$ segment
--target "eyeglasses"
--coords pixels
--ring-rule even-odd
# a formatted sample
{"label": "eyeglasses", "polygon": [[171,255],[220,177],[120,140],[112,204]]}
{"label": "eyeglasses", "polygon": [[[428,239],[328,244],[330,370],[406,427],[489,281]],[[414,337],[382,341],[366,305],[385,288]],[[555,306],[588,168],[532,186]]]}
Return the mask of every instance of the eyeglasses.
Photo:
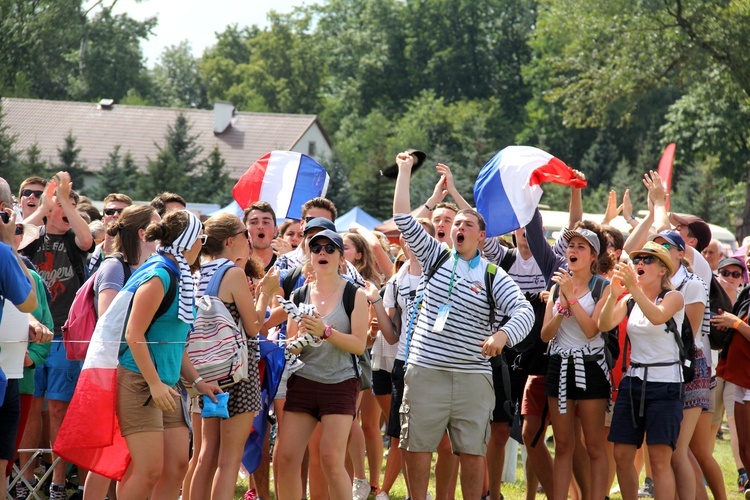
{"label": "eyeglasses", "polygon": [[633,264],[637,266],[639,264],[642,262],[646,265],[649,265],[653,263],[656,259],[656,257],[652,256],[638,256],[632,259]]}
{"label": "eyeglasses", "polygon": [[198,240],[202,243],[200,244],[205,245],[208,237],[208,235],[204,234],[200,234],[202,235],[199,235]]}
{"label": "eyeglasses", "polygon": [[106,216],[112,216],[116,214],[120,214],[123,212],[124,208],[107,208],[103,210],[103,211]]}
{"label": "eyeglasses", "polygon": [[318,244],[311,245],[310,251],[315,254],[319,254],[323,248],[327,254],[332,254],[336,251],[337,247],[334,245],[329,243],[324,245]]}
{"label": "eyeglasses", "polygon": [[249,233],[247,229],[244,229],[234,234],[233,237],[235,237],[239,235],[244,234],[247,239],[249,239]]}
{"label": "eyeglasses", "polygon": [[727,277],[731,276],[736,279],[738,279],[742,276],[742,272],[738,271],[729,271],[725,269],[721,269],[720,273],[723,277]]}
{"label": "eyeglasses", "polygon": [[16,224],[15,233],[16,236],[19,236],[24,234],[24,226],[21,224]]}
{"label": "eyeglasses", "polygon": [[41,198],[43,194],[43,190],[22,189],[21,193],[21,197],[29,197],[33,194],[37,199]]}

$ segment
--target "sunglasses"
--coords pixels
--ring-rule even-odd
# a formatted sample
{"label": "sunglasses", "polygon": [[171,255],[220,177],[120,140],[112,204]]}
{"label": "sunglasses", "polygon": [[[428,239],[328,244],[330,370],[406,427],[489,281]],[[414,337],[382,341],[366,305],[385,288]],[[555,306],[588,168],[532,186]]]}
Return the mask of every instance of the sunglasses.
{"label": "sunglasses", "polygon": [[336,251],[337,247],[334,245],[329,243],[324,245],[318,244],[311,245],[310,251],[315,254],[319,254],[323,248],[327,254],[332,254]]}
{"label": "sunglasses", "polygon": [[235,237],[239,235],[244,234],[247,239],[249,239],[249,231],[246,229],[244,229],[234,234],[233,237]]}
{"label": "sunglasses", "polygon": [[108,208],[103,211],[106,216],[112,216],[116,214],[120,214],[123,212],[124,208]]}
{"label": "sunglasses", "polygon": [[668,243],[662,243],[661,246],[667,250],[670,250],[671,248],[675,248],[679,250],[679,247],[676,245]]}
{"label": "sunglasses", "polygon": [[636,266],[642,262],[646,265],[649,265],[653,263],[656,259],[656,257],[652,256],[638,256],[632,259],[633,265],[637,265]]}
{"label": "sunglasses", "polygon": [[22,189],[21,193],[21,197],[29,197],[33,194],[37,199],[41,198],[43,194],[43,190]]}
{"label": "sunglasses", "polygon": [[15,231],[15,235],[18,236],[23,235],[24,233],[24,226],[21,224],[16,224]]}
{"label": "sunglasses", "polygon": [[202,235],[199,235],[198,240],[202,243],[200,244],[205,245],[208,237],[208,235],[204,234],[200,234]]}
{"label": "sunglasses", "polygon": [[738,279],[742,276],[742,272],[738,271],[729,271],[725,269],[724,269],[720,271],[720,273],[723,277],[727,277],[731,276],[736,279]]}

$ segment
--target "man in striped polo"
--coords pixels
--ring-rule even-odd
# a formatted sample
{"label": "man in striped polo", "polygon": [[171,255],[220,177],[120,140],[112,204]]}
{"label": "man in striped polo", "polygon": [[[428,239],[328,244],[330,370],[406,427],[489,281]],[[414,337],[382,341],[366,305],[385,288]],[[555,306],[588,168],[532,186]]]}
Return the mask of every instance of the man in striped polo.
{"label": "man in striped polo", "polygon": [[[393,204],[394,220],[427,275],[435,268],[431,279],[420,283],[417,295],[420,306],[419,313],[413,315],[407,340],[405,390],[401,412],[401,433],[400,448],[405,450],[411,497],[415,500],[425,500],[429,478],[431,454],[447,429],[453,450],[460,457],[462,498],[475,499],[481,498],[484,475],[484,458],[490,433],[490,421],[495,404],[490,357],[500,354],[503,347],[517,344],[528,334],[534,321],[533,310],[513,280],[498,268],[489,294],[485,287],[488,262],[482,258],[479,249],[485,237],[485,223],[481,215],[471,208],[459,211],[454,220],[450,235],[454,246],[447,259],[440,258],[448,250],[426,232],[410,214],[409,182],[413,158],[405,152],[397,156],[398,174]],[[497,323],[491,324],[490,294],[496,308],[492,318],[509,317],[509,321],[500,330]]]}

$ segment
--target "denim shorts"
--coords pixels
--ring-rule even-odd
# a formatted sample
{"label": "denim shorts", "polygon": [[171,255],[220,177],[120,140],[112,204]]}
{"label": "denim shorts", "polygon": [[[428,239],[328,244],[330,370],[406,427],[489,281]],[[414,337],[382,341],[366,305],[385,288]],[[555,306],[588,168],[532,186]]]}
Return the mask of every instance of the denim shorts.
{"label": "denim shorts", "polygon": [[642,418],[640,416],[641,396],[644,385],[640,378],[626,376],[620,381],[619,395],[614,408],[614,412],[610,429],[609,441],[616,443],[634,445],[638,447],[642,445],[645,433],[647,445],[669,445],[674,451],[678,437],[683,414],[683,389],[681,383],[652,382],[645,382],[645,404]]}
{"label": "denim shorts", "polygon": [[36,368],[34,397],[43,397],[46,395],[47,399],[67,402],[71,402],[81,369],[82,361],[71,361],[66,358],[66,353],[62,342],[53,343],[48,357],[45,363]]}

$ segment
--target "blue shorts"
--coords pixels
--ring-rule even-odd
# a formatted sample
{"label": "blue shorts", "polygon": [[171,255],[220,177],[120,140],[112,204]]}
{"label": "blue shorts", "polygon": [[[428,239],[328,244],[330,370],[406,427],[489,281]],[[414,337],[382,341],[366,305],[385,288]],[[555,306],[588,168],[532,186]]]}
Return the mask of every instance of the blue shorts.
{"label": "blue shorts", "polygon": [[645,387],[645,402],[643,417],[639,417],[643,383],[640,378],[625,376],[620,383],[618,399],[615,404],[608,440],[615,443],[634,445],[640,448],[645,434],[647,445],[669,445],[674,450],[676,446],[683,414],[682,389],[682,383],[646,382]]}
{"label": "blue shorts", "polygon": [[81,361],[69,361],[66,357],[64,346],[62,342],[53,342],[49,355],[45,363],[36,368],[34,397],[43,397],[46,395],[47,399],[68,402],[72,399],[75,388],[81,369]]}

